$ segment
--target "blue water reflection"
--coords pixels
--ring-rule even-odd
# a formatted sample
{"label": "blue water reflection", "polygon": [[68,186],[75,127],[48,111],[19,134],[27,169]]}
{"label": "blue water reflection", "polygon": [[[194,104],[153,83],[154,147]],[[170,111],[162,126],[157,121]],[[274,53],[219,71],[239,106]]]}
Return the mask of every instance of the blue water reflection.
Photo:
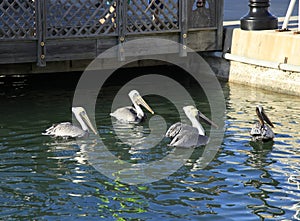
{"label": "blue water reflection", "polygon": [[[222,145],[214,159],[206,168],[200,169],[200,158],[203,152],[203,147],[197,148],[184,166],[166,178],[150,184],[131,186],[118,181],[109,179],[91,165],[87,157],[93,143],[57,140],[41,136],[41,132],[54,122],[71,120],[70,106],[73,94],[73,86],[67,87],[59,85],[50,91],[55,81],[49,80],[49,87],[35,87],[36,83],[27,78],[17,78],[15,84],[6,87],[7,82],[0,84],[1,91],[0,128],[0,217],[7,220],[32,219],[54,220],[59,219],[96,220],[103,218],[107,220],[237,220],[299,220],[300,181],[299,128],[300,97],[278,94],[234,84],[222,83],[227,104],[225,137]],[[119,128],[124,135],[131,133],[133,137],[125,142],[117,137],[108,115],[110,101],[114,98],[108,91],[117,91],[113,86],[106,90],[105,100],[101,104],[101,110],[96,113],[98,130],[104,142],[115,156],[131,162],[153,161],[161,158],[173,150],[167,146],[168,141],[164,140],[155,148],[142,148],[138,145],[132,147],[131,143],[138,144],[144,135],[151,134],[147,123],[129,130]],[[255,107],[258,103],[262,104],[275,125],[275,142],[260,144],[250,142],[249,130],[256,119]],[[170,124],[179,118],[168,102],[161,103],[157,98],[148,97],[151,107],[167,113],[163,117]],[[209,113],[206,100],[196,95],[197,104],[204,113]],[[190,85],[188,89],[197,95],[198,88]]]}

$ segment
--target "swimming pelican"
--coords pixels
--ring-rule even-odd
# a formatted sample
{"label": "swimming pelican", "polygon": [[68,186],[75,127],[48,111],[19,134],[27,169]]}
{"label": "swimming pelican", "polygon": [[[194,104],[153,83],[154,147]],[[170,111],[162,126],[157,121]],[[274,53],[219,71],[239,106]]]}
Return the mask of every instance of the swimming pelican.
{"label": "swimming pelican", "polygon": [[128,106],[120,108],[119,108],[109,115],[117,119],[118,121],[126,123],[138,123],[144,120],[146,116],[140,106],[141,105],[147,109],[147,110],[153,114],[155,113],[153,111],[136,90],[132,90],[128,94],[133,104],[133,106]]}
{"label": "swimming pelican", "polygon": [[256,108],[256,113],[258,117],[259,121],[259,122],[256,123],[251,130],[250,135],[252,136],[252,140],[257,141],[266,141],[271,140],[274,138],[274,134],[272,130],[268,125],[270,125],[273,129],[274,127],[274,125],[273,124],[267,116],[262,106],[258,105]]}
{"label": "swimming pelican", "polygon": [[84,108],[82,107],[72,107],[72,111],[77,119],[81,126],[81,128],[78,127],[73,125],[69,122],[64,122],[57,124],[55,124],[46,130],[44,134],[43,132],[42,135],[46,135],[55,137],[70,138],[79,138],[88,136],[89,132],[89,129],[91,129],[95,135],[97,132],[90,121]]}
{"label": "swimming pelican", "polygon": [[196,147],[207,144],[209,140],[207,136],[206,137],[205,132],[202,126],[198,120],[198,118],[201,118],[204,122],[217,128],[218,128],[218,126],[201,113],[198,109],[193,106],[184,106],[183,109],[186,115],[192,123],[192,126],[178,122],[174,124],[170,127],[166,133],[165,137],[170,137],[172,140],[169,146],[179,147],[183,147],[187,148],[192,147]]}

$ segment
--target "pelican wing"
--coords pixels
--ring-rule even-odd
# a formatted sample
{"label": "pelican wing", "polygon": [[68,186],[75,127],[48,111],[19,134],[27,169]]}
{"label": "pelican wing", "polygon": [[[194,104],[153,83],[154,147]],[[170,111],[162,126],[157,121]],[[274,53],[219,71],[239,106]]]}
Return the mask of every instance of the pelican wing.
{"label": "pelican wing", "polygon": [[185,129],[180,131],[173,139],[169,145],[171,146],[180,147],[184,147],[188,148],[189,147],[193,147],[197,146],[199,134],[197,129],[196,128],[190,127],[189,129]]}
{"label": "pelican wing", "polygon": [[182,128],[183,124],[180,122],[178,122],[170,126],[165,135],[167,137],[173,138],[174,137],[179,133]]}
{"label": "pelican wing", "polygon": [[199,135],[199,133],[198,129],[186,124],[183,124],[179,122],[173,124],[167,131],[165,136],[168,137],[172,138],[172,140],[169,146],[180,147],[188,148],[192,147],[196,147],[207,144],[209,140],[207,136]]}
{"label": "pelican wing", "polygon": [[170,127],[166,133],[165,137],[170,137],[172,140],[170,144],[169,143],[170,146],[185,147],[187,148],[192,147],[196,147],[202,145],[204,145],[208,143],[209,139],[205,134],[204,130],[200,123],[198,122],[197,117],[197,116],[202,118],[205,122],[216,127],[218,126],[215,124],[205,116],[198,110],[193,106],[184,106],[183,109],[186,115],[190,120],[191,121],[193,126],[187,125],[188,124],[183,124],[179,122],[174,124]]}
{"label": "pelican wing", "polygon": [[111,116],[117,119],[118,121],[123,122],[136,122],[140,119],[137,116],[136,110],[131,106],[126,106],[128,107],[124,107],[116,109],[113,113],[110,113],[110,117]]}
{"label": "pelican wing", "polygon": [[265,126],[261,129],[262,133],[262,139],[265,140],[269,140],[274,138],[275,137],[274,133],[271,128],[267,125],[263,125]]}
{"label": "pelican wing", "polygon": [[165,136],[168,137],[173,138],[177,135],[181,133],[193,132],[197,132],[195,133],[199,134],[197,129],[193,127],[190,125],[184,124],[180,122],[178,122],[174,124],[170,126],[170,127],[167,131]]}
{"label": "pelican wing", "polygon": [[261,134],[261,125],[258,121],[257,123],[255,123],[250,132],[250,135],[253,136],[260,136]]}
{"label": "pelican wing", "polygon": [[45,135],[57,137],[82,137],[86,135],[87,133],[87,132],[73,125],[69,122],[64,122],[62,123],[56,124],[45,130],[47,131],[41,135]]}
{"label": "pelican wing", "polygon": [[273,139],[275,137],[274,133],[271,128],[267,125],[266,124],[262,125],[258,122],[257,122],[252,129],[251,128],[250,135],[251,135],[253,140],[257,141],[261,140],[265,141]]}

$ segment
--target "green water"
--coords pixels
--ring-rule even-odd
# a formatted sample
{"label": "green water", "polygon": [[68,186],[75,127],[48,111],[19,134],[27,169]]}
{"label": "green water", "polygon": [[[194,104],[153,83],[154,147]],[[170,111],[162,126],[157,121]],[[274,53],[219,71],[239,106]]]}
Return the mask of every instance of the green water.
{"label": "green water", "polygon": [[[40,77],[0,78],[0,194],[0,220],[98,220],[102,218],[106,220],[258,220],[293,220],[300,219],[300,194],[299,123],[300,99],[297,97],[273,93],[238,85],[222,83],[226,104],[225,134],[223,142],[212,162],[203,169],[199,169],[197,162],[203,151],[203,147],[197,148],[187,162],[171,175],[152,183],[136,185],[131,185],[109,178],[95,168],[87,158],[86,145],[82,145],[74,140],[54,140],[40,134],[53,123],[72,120],[70,109],[78,75],[51,75]],[[117,158],[131,162],[145,162],[158,160],[173,150],[167,146],[169,140],[164,139],[154,148],[132,148],[131,142],[137,142],[150,133],[147,122],[129,130],[133,138],[127,142],[117,137],[108,115],[113,94],[120,87],[110,85],[104,89],[101,104],[97,102],[96,120],[98,131],[104,143]],[[249,130],[256,119],[255,108],[258,102],[263,105],[270,118],[275,124],[274,130],[276,137],[273,143],[258,145],[250,142]],[[146,99],[154,110],[161,113],[168,125],[178,119],[177,113],[170,103],[157,97],[146,96]],[[209,106],[196,85],[186,84],[187,89],[192,92],[198,108],[204,113],[209,115]]]}

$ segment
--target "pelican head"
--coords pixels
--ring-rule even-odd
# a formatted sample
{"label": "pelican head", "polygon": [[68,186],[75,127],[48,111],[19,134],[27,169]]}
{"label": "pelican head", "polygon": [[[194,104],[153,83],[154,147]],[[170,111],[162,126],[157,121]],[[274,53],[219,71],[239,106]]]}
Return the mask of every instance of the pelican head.
{"label": "pelican head", "polygon": [[154,112],[150,107],[145,101],[139,93],[138,91],[134,90],[133,90],[128,93],[130,94],[128,94],[131,100],[134,105],[141,105],[147,109],[151,114],[154,114]]}
{"label": "pelican head", "polygon": [[97,131],[92,124],[84,108],[82,107],[72,107],[72,111],[84,130],[86,130],[91,129],[94,134],[97,135]]}
{"label": "pelican head", "polygon": [[185,113],[188,117],[191,116],[197,119],[201,119],[203,121],[207,124],[212,126],[216,128],[218,128],[218,126],[213,122],[209,119],[195,107],[191,105],[189,106],[187,106],[183,107],[183,109]]}
{"label": "pelican head", "polygon": [[260,105],[259,104],[256,108],[256,113],[259,119],[259,121],[262,127],[264,124],[265,121],[268,124],[273,128],[274,128],[274,125],[273,124],[268,117],[265,112],[262,106]]}

